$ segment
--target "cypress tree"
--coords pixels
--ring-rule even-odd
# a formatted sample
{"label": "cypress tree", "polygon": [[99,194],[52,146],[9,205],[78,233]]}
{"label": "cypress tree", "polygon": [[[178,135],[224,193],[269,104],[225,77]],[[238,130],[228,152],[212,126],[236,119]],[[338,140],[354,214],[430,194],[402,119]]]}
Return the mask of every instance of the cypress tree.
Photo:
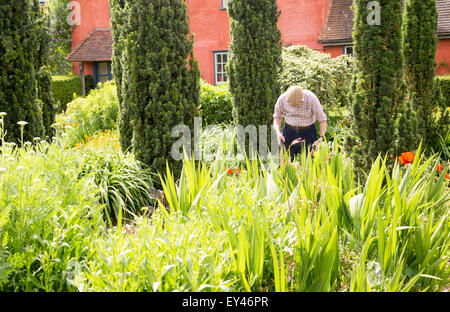
{"label": "cypress tree", "polygon": [[230,58],[227,68],[233,102],[233,114],[235,123],[243,126],[252,125],[270,125],[272,121],[273,109],[280,94],[279,75],[282,64],[281,34],[277,24],[280,13],[276,0],[233,0],[228,2],[228,9],[231,31]]}
{"label": "cypress tree", "polygon": [[37,42],[38,46],[35,50],[35,66],[38,89],[37,97],[42,108],[42,120],[44,128],[44,132],[43,135],[48,138],[51,138],[52,134],[52,130],[51,126],[54,122],[57,109],[52,93],[51,86],[51,75],[49,65],[49,56],[51,36],[48,30],[50,29],[50,16],[41,9],[38,0],[33,0],[33,10],[35,18],[34,27],[36,33],[35,37],[39,40]]}
{"label": "cypress tree", "polygon": [[436,0],[407,0],[404,21],[404,45],[405,67],[405,78],[407,82],[408,90],[408,95],[413,104],[413,109],[416,113],[418,122],[420,126],[417,129],[416,137],[424,139],[424,145],[430,147],[437,141],[437,133],[448,131],[448,112],[440,104],[441,97],[440,90],[434,82],[436,64],[436,55],[438,40],[437,34],[438,20],[438,15],[436,5]]}
{"label": "cypress tree", "polygon": [[122,90],[122,120],[129,120],[132,127],[132,146],[138,159],[156,171],[164,172],[167,160],[177,174],[181,171],[181,162],[174,162],[171,157],[171,149],[173,144],[179,138],[172,138],[171,133],[174,126],[182,124],[193,129],[194,118],[198,110],[200,95],[200,86],[198,65],[193,56],[193,40],[190,34],[187,13],[187,3],[183,0],[135,0],[126,2],[126,21],[123,29]]}
{"label": "cypress tree", "polygon": [[122,93],[124,88],[123,74],[124,48],[124,36],[125,34],[124,29],[126,25],[127,12],[128,6],[126,8],[127,0],[110,0],[111,18],[111,24],[113,40],[113,48],[112,65],[119,103],[119,121],[120,141],[123,151],[127,150],[131,147],[132,135],[132,126],[130,123],[130,119],[131,115],[126,106],[124,106]]}
{"label": "cypress tree", "polygon": [[24,140],[30,141],[35,137],[42,137],[43,132],[42,115],[42,110],[39,102],[37,98],[37,88],[35,64],[35,54],[39,44],[35,29],[36,15],[34,9],[34,3],[30,0],[0,0],[0,111],[8,113],[5,119],[5,127],[7,131],[6,141],[17,141],[20,137],[20,128],[17,124],[18,121],[25,121],[29,123],[24,130]]}
{"label": "cypress tree", "polygon": [[353,105],[353,117],[352,130],[353,134],[348,140],[348,145],[352,150],[356,168],[366,169],[370,167],[371,163],[380,153],[384,156],[387,152],[393,159],[403,147],[399,145],[399,134],[406,135],[405,131],[406,125],[398,123],[402,112],[406,120],[407,104],[405,107],[405,84],[403,71],[402,32],[403,0],[379,0],[381,7],[379,11],[380,21],[372,22],[371,17],[377,14],[376,9],[368,6],[368,0],[356,0],[354,4],[355,14],[355,26],[354,30],[355,54],[358,65],[358,72],[354,80],[352,101]]}

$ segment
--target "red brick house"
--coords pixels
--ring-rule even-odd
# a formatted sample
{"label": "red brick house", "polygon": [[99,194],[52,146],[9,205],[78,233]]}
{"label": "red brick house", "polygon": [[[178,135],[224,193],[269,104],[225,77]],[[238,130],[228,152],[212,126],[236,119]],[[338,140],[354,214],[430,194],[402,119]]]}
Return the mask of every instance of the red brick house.
{"label": "red brick house", "polygon": [[[330,53],[333,57],[352,52],[352,41],[353,13],[351,9],[352,0],[279,0],[278,4],[281,11],[279,26],[284,44],[302,44],[319,51]],[[187,0],[191,31],[194,35],[194,54],[198,61],[202,77],[211,84],[217,84],[227,80],[225,65],[228,60],[228,48],[230,40],[229,29],[229,21],[226,9],[227,0]],[[93,75],[95,83],[113,78],[111,68],[112,42],[110,28],[109,0],[77,0],[80,4],[81,24],[75,27],[72,36],[73,52],[69,55],[68,60],[73,62],[73,73],[80,74],[80,64],[84,73]],[[438,35],[440,40],[437,53],[438,73],[450,73],[450,0],[437,0],[439,19]]]}

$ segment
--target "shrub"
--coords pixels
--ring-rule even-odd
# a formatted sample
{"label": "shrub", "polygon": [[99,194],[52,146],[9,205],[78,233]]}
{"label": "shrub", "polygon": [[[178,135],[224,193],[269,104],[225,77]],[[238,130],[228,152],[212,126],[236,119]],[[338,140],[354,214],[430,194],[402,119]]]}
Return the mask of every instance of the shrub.
{"label": "shrub", "polygon": [[125,155],[121,151],[111,152],[106,152],[90,149],[83,149],[83,155],[78,158],[79,173],[78,178],[88,177],[92,175],[94,184],[96,185],[101,204],[105,204],[104,213],[105,218],[111,225],[121,218],[125,220],[131,220],[142,213],[144,207],[150,207],[154,200],[149,197],[150,188],[153,184],[150,171],[146,169],[135,159],[133,154],[129,153]]}
{"label": "shrub", "polygon": [[[79,75],[63,75],[61,76],[52,76],[52,88],[53,96],[55,101],[59,106],[59,112],[66,110],[68,103],[74,99],[74,94],[81,95],[81,83]],[[93,88],[93,77],[90,75],[85,75],[85,86],[87,95]]]}
{"label": "shrub", "polygon": [[69,281],[75,273],[77,266],[89,257],[88,247],[90,236],[104,228],[99,204],[96,195],[97,191],[92,177],[77,178],[76,167],[77,154],[42,141],[35,148],[27,148],[3,150],[0,157],[0,167],[4,172],[0,174],[0,241],[3,245],[0,249],[0,291],[14,292],[57,291],[76,291]]}
{"label": "shrub", "polygon": [[446,75],[442,76],[438,76],[435,78],[437,85],[439,85],[440,86],[442,95],[444,99],[444,108],[449,108],[450,106],[450,75]]}
{"label": "shrub", "polygon": [[333,59],[329,54],[318,52],[310,49],[305,46],[290,46],[283,49],[283,69],[280,78],[280,84],[283,93],[292,85],[299,85],[315,93],[326,111],[336,110],[342,107],[350,107],[350,102],[348,96],[351,90],[352,81],[352,77],[355,67],[353,59],[348,56],[341,56]]}
{"label": "shrub", "polygon": [[203,81],[202,80],[201,87],[201,95],[200,112],[202,119],[203,124],[206,125],[231,124],[233,120],[232,111],[232,104],[231,95],[228,88],[228,84],[224,84],[216,86],[211,85]]}
{"label": "shrub", "polygon": [[69,142],[70,146],[88,141],[89,138],[94,136],[97,132],[105,130],[112,130],[117,127],[118,113],[118,102],[116,90],[114,82],[108,82],[104,84],[99,84],[98,88],[91,91],[87,97],[80,97],[75,99],[67,105],[67,109],[64,113],[57,115],[56,119],[57,123],[56,127],[58,127],[69,135]]}

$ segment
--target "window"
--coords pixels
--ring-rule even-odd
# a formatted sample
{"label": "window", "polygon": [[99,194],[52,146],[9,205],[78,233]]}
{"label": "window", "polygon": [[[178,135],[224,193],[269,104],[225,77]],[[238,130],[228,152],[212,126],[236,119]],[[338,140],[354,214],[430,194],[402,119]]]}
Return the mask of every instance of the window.
{"label": "window", "polygon": [[347,45],[349,46],[344,46],[343,50],[343,54],[346,55],[353,55],[353,45]]}
{"label": "window", "polygon": [[227,9],[227,1],[229,0],[221,0],[221,9]]}
{"label": "window", "polygon": [[228,81],[226,71],[226,65],[228,61],[228,51],[217,51],[212,53],[214,53],[214,67],[215,81],[215,85],[217,85]]}

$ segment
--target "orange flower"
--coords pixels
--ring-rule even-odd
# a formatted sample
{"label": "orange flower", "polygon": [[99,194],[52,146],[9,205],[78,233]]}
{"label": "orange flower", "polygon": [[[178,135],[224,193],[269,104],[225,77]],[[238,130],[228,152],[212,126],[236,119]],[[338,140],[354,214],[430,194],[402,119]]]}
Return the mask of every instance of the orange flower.
{"label": "orange flower", "polygon": [[228,175],[232,175],[233,174],[233,170],[234,169],[230,168],[228,170]]}
{"label": "orange flower", "polygon": [[436,170],[438,172],[442,171],[443,167],[442,164],[438,163]]}
{"label": "orange flower", "polygon": [[241,174],[241,169],[236,169],[235,172],[237,174]]}
{"label": "orange flower", "polygon": [[405,152],[407,153],[402,153],[398,158],[400,162],[401,163],[405,165],[412,163],[415,157],[414,153],[412,152]]}
{"label": "orange flower", "polygon": [[450,179],[450,177],[449,173],[446,173],[445,177],[446,179]]}

